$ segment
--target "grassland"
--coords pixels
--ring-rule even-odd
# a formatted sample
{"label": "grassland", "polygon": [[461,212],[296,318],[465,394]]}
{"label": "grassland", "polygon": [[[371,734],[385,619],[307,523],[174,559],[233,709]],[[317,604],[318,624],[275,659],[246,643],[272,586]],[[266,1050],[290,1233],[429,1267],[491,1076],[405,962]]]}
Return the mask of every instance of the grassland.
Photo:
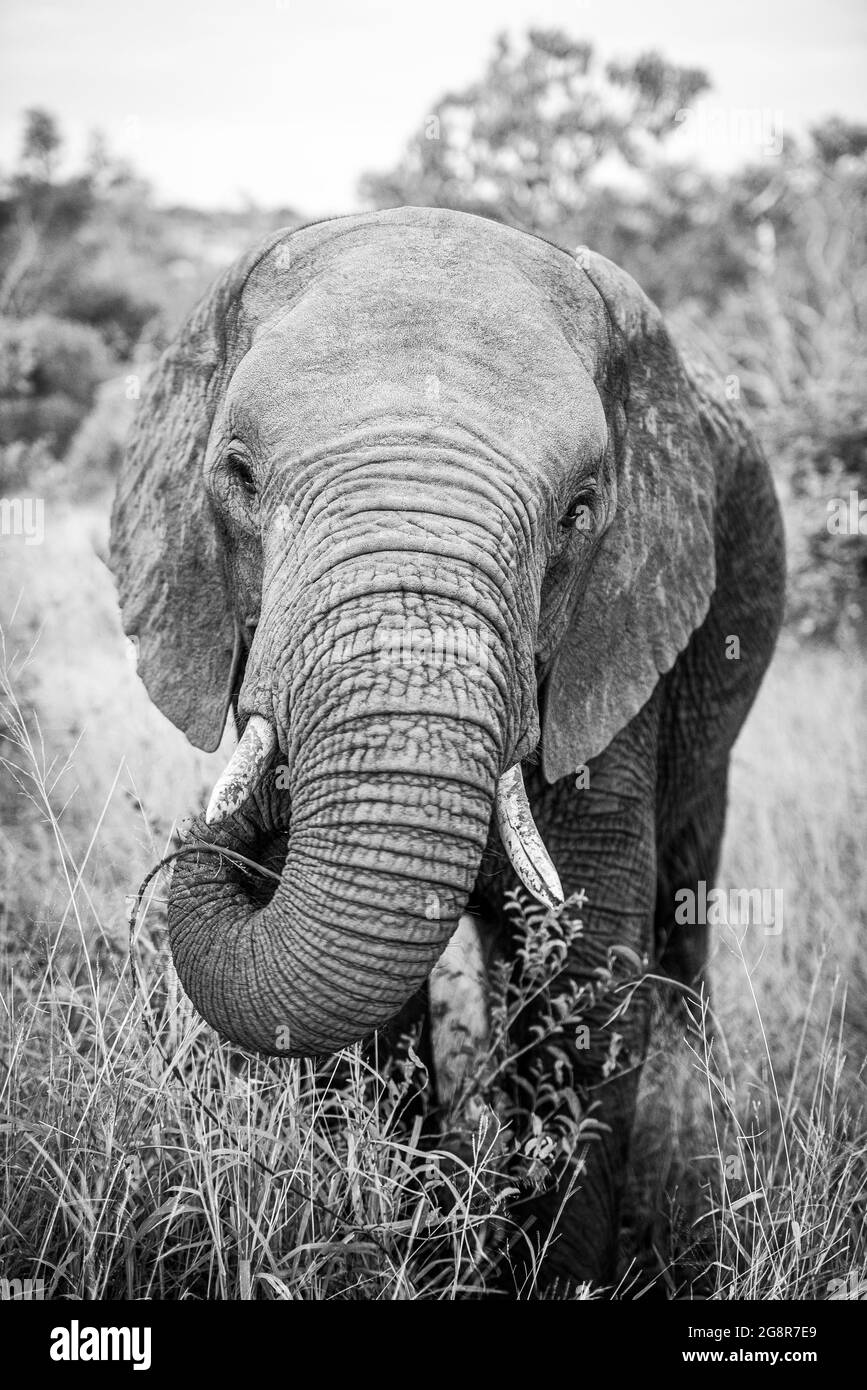
{"label": "grassland", "polygon": [[[164,940],[164,878],[152,880],[129,951],[128,898],[171,843],[175,819],[201,804],[224,757],[196,754],[150,705],[127,658],[108,575],[98,558],[105,536],[105,507],[98,498],[87,507],[48,508],[43,547],[4,537],[0,714],[0,931],[2,935],[2,1076],[0,1080],[0,1275],[43,1278],[47,1297],[366,1299],[455,1298],[484,1293],[507,1227],[506,1206],[513,1177],[492,1115],[456,1154],[422,1134],[412,1059],[380,1071],[356,1048],[324,1070],[303,1063],[252,1058],[220,1043],[180,994]],[[783,887],[786,923],[779,935],[723,928],[714,935],[712,1026],[689,1036],[660,1022],[644,1082],[622,1276],[615,1295],[782,1299],[857,1295],[867,1289],[867,1135],[864,1117],[867,1016],[864,941],[867,722],[860,664],[840,650],[801,647],[784,642],[735,752],[722,884]]]}

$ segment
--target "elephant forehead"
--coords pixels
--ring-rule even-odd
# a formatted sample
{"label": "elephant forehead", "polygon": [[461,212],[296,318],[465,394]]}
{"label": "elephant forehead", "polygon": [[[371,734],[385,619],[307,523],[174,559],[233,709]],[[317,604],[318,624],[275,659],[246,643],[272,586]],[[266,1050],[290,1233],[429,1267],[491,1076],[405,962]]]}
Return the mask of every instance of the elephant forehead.
{"label": "elephant forehead", "polygon": [[256,413],[257,429],[278,439],[290,428],[299,450],[327,447],[364,425],[389,429],[398,421],[428,421],[430,426],[463,428],[500,448],[507,444],[544,460],[571,459],[585,445],[593,450],[604,436],[604,416],[590,371],[567,338],[551,304],[516,268],[496,262],[482,265],[476,256],[458,262],[414,255],[382,262],[358,251],[313,281],[296,301],[262,326],[232,385],[232,399]]}

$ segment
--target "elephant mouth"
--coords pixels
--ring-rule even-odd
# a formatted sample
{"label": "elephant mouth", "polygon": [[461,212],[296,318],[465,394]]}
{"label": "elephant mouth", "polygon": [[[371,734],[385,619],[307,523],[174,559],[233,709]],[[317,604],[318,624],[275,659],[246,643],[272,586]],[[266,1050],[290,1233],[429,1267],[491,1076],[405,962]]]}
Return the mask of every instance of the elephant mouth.
{"label": "elephant mouth", "polygon": [[[515,873],[528,891],[541,903],[555,910],[562,906],[564,899],[558,874],[533,819],[519,763],[515,763],[498,780],[495,799],[496,818],[502,842]],[[278,746],[277,734],[273,725],[261,715],[251,715],[240,740],[210,797],[205,818],[210,827],[218,827],[237,811],[259,787],[271,764]]]}

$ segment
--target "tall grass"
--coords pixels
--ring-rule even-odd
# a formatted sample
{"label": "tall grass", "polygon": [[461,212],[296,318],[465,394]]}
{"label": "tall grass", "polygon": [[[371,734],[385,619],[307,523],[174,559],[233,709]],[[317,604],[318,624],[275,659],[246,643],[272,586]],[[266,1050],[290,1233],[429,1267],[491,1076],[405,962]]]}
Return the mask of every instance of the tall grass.
{"label": "tall grass", "polygon": [[[867,723],[862,666],[834,650],[803,650],[785,638],[733,755],[727,831],[718,881],[723,888],[774,887],[783,891],[785,913],[780,934],[750,925],[715,928],[711,950],[712,1005],[700,1007],[694,1036],[661,1021],[646,1077],[636,1145],[645,1158],[635,1199],[644,1207],[643,1236],[654,1248],[652,1281],[670,1291],[689,1289],[701,1297],[762,1299],[841,1296],[840,1287],[860,1288],[867,1257],[867,1126],[864,1107],[867,1046],[864,929],[867,870],[862,851],[867,806],[860,767]],[[634,1290],[649,1269],[646,1258],[628,1280]]]}
{"label": "tall grass", "polygon": [[[2,706],[3,895],[0,1275],[43,1279],[47,1297],[375,1299],[473,1298],[498,1286],[513,1227],[508,1209],[541,1153],[565,1149],[552,1109],[539,1108],[529,1142],[519,1150],[497,1109],[492,1066],[479,1122],[455,1144],[430,1122],[430,1085],[411,1041],[384,1058],[355,1047],[324,1066],[255,1058],[219,1042],[181,994],[165,947],[164,880],[154,879],[137,920],[131,961],[126,897],[173,842],[174,817],[200,804],[218,760],[195,755],[150,707],[125,663],[109,584],[86,543],[92,517],[56,518],[39,561],[22,546],[12,561],[14,613],[7,611]],[[724,929],[715,936],[712,1004],[699,1007],[694,1031],[660,1012],[636,1134],[636,1176],[617,1296],[837,1297],[861,1290],[866,1276],[867,1144],[863,1117],[865,1036],[863,923],[865,810],[859,759],[864,745],[863,685],[857,668],[837,652],[782,647],[735,753],[722,885],[783,887],[786,925],[779,935]],[[522,1295],[539,1293],[531,1275]]]}
{"label": "tall grass", "polygon": [[[486,1236],[501,1209],[506,1182],[494,1163],[498,1126],[490,1122],[462,1155],[422,1144],[417,1057],[411,1048],[381,1069],[356,1046],[320,1069],[306,1062],[255,1058],[218,1043],[180,992],[165,944],[163,901],[151,887],[127,958],[118,919],[104,920],[88,884],[88,866],[99,857],[109,806],[121,788],[120,768],[113,776],[86,843],[63,825],[68,804],[54,794],[75,755],[61,765],[48,754],[32,709],[22,708],[8,668],[26,685],[28,668],[8,659],[0,676],[4,771],[25,804],[49,832],[64,906],[46,932],[7,913],[3,938],[2,1210],[0,1269],[4,1278],[41,1278],[48,1298],[462,1298],[483,1287]],[[143,841],[152,847],[153,833],[139,802]]]}

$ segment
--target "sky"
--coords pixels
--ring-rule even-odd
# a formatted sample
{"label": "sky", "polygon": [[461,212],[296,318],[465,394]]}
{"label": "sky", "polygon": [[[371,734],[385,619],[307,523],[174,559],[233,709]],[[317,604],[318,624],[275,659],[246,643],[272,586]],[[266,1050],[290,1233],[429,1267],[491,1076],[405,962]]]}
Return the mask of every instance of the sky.
{"label": "sky", "polygon": [[24,109],[38,105],[54,112],[66,138],[68,170],[82,159],[90,130],[101,129],[114,152],[128,157],[151,182],[160,201],[206,206],[283,205],[312,216],[356,209],[360,173],[390,168],[439,96],[481,75],[498,31],[554,26],[593,42],[602,60],[627,59],[654,47],[670,60],[707,69],[715,85],[676,135],[677,149],[718,170],[778,148],[780,130],[798,134],[829,113],[867,122],[867,3],[863,0],[614,0],[243,0],[150,0],[139,6],[110,0],[0,0],[0,170],[8,171],[17,160]]}

